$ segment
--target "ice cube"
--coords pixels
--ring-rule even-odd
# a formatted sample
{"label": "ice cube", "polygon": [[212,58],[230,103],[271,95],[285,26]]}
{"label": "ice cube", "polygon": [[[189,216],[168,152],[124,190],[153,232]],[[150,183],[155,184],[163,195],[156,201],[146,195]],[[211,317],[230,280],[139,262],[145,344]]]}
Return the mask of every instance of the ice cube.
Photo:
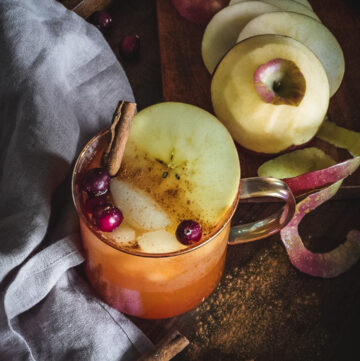
{"label": "ice cube", "polygon": [[160,206],[147,194],[142,190],[122,180],[111,178],[110,190],[116,205],[122,212],[126,221],[133,227],[148,230],[153,230],[166,228],[172,222],[168,216]]}
{"label": "ice cube", "polygon": [[119,245],[126,245],[134,241],[135,241],[136,235],[136,231],[124,222],[122,224],[111,233],[111,238]]}
{"label": "ice cube", "polygon": [[163,253],[174,252],[186,248],[186,247],[178,241],[174,235],[170,233],[163,229],[159,230],[145,233],[137,238],[138,243],[142,251],[148,253]]}

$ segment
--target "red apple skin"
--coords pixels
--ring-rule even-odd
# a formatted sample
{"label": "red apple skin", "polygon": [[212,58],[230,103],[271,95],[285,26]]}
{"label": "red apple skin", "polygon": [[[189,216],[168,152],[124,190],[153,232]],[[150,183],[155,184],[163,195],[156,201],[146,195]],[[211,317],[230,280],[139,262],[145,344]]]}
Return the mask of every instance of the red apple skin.
{"label": "red apple skin", "polygon": [[173,5],[177,10],[181,16],[190,21],[200,25],[206,25],[216,13],[229,4],[229,0],[172,0]]}
{"label": "red apple skin", "polygon": [[[300,236],[298,229],[302,218],[334,196],[341,184],[335,183],[330,186],[310,195],[298,204],[297,203],[295,215],[285,228],[281,230],[280,235],[289,257],[292,264],[300,271],[315,277],[329,278],[336,277],[347,270],[359,261],[360,254],[360,231],[356,230],[352,230],[347,234],[345,243],[340,244],[337,248],[325,253],[314,253],[306,248]],[[355,171],[359,165],[358,161],[352,161],[348,166]]]}
{"label": "red apple skin", "polygon": [[360,157],[356,157],[343,162],[341,162],[327,168],[303,174],[295,177],[282,179],[285,183],[287,183],[294,195],[298,196],[310,191],[327,186],[340,180],[349,176],[356,170],[360,163]]}

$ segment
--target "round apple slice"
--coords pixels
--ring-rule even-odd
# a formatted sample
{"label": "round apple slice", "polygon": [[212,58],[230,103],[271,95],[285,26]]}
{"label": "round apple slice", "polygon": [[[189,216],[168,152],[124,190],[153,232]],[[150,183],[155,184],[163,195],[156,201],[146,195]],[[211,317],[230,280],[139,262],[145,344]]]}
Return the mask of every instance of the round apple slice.
{"label": "round apple slice", "polygon": [[202,46],[201,51],[203,60],[206,67],[209,72],[212,73],[219,62],[224,55],[230,48],[234,46],[237,41],[238,36],[240,32],[247,23],[254,18],[262,14],[274,11],[279,11],[280,9],[274,6],[261,1],[248,1],[236,4],[230,7],[226,7],[216,14],[209,23],[206,28],[202,40]]}
{"label": "round apple slice", "polygon": [[345,66],[343,52],[338,42],[331,32],[321,23],[307,16],[290,12],[275,12],[273,13],[263,14],[252,20],[245,26],[238,37],[238,42],[247,38],[262,34],[277,34],[291,37],[299,41],[308,47],[320,60],[326,71],[330,87],[330,97],[336,92],[340,85],[344,74]]}
{"label": "round apple slice", "polygon": [[[118,178],[130,184],[143,192],[153,200],[170,219],[170,224],[165,224],[163,228],[174,235],[177,226],[183,219],[192,219],[200,223],[205,237],[213,233],[221,225],[224,218],[233,208],[238,191],[240,176],[240,169],[237,151],[230,134],[217,118],[209,113],[197,107],[187,104],[172,102],[165,102],[148,107],[141,111],[134,117]],[[158,216],[156,220],[158,226]]]}
{"label": "round apple slice", "polygon": [[332,158],[320,149],[313,147],[300,149],[287,153],[281,155],[275,158],[268,160],[259,167],[257,172],[260,177],[271,177],[280,179],[296,177],[303,174],[326,168],[336,164],[333,158]]}
{"label": "round apple slice", "polygon": [[295,0],[297,1],[293,0],[296,2],[312,10],[313,9],[311,5],[308,0]]}
{"label": "round apple slice", "polygon": [[[309,16],[309,17],[313,18],[318,21],[320,21],[320,20],[313,10],[295,1],[291,0],[261,0],[264,2],[271,5],[278,7],[280,10],[293,12]],[[254,1],[252,0],[232,0],[230,3],[231,6],[238,4],[236,3],[241,3],[245,1]]]}
{"label": "round apple slice", "polygon": [[245,148],[258,153],[279,153],[291,147],[306,143],[314,137],[322,122],[327,110],[329,99],[329,86],[324,68],[316,56],[304,45],[292,38],[278,35],[262,35],[249,38],[237,44],[227,53],[214,72],[211,85],[211,94],[214,111],[218,118],[223,122],[237,142]]}

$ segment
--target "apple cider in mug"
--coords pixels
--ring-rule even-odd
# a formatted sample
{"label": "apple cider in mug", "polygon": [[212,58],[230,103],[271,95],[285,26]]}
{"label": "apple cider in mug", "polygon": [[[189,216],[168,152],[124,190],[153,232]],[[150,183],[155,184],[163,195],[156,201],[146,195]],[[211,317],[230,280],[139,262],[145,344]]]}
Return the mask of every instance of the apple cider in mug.
{"label": "apple cider in mug", "polygon": [[101,160],[109,138],[106,131],[89,142],[81,154],[75,167],[73,181],[73,195],[80,219],[83,246],[86,254],[86,270],[88,278],[101,297],[112,306],[125,313],[144,318],[164,318],[180,314],[193,308],[212,292],[221,277],[224,265],[231,217],[236,206],[239,194],[240,168],[236,148],[228,131],[214,116],[194,106],[170,102],[155,105],[140,111],[134,118],[119,172],[111,178],[101,166]]}

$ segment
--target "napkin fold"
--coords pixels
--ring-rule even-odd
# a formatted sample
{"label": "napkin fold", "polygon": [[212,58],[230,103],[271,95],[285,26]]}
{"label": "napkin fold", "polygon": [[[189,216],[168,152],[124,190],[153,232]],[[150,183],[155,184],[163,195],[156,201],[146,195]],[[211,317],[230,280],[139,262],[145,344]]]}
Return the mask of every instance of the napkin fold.
{"label": "napkin fold", "polygon": [[0,0],[0,360],[134,360],[153,346],[146,336],[123,315],[97,299],[88,285],[73,268],[84,261],[80,250],[77,216],[72,203],[70,191],[71,168],[76,157],[87,141],[98,132],[109,125],[118,100],[133,101],[133,93],[122,68],[100,32],[94,27],[54,0]]}

